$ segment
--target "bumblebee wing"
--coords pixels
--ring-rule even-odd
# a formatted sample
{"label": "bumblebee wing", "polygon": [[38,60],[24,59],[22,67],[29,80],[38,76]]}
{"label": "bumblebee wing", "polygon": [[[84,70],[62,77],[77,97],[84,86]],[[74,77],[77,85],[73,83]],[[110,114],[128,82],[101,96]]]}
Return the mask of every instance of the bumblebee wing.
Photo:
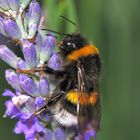
{"label": "bumblebee wing", "polygon": [[79,107],[78,118],[78,122],[79,132],[82,134],[84,134],[85,130],[88,129],[88,126],[92,127],[95,131],[95,132],[99,132],[98,131],[100,128],[101,110],[100,109],[100,101],[99,98],[95,105],[91,105],[83,106],[80,105]]}
{"label": "bumblebee wing", "polygon": [[100,128],[101,112],[101,106],[100,101],[100,97],[99,97],[96,103],[92,108],[92,118],[90,123],[93,128],[97,133]]}
{"label": "bumblebee wing", "polygon": [[97,101],[93,104],[82,105],[80,102],[81,99],[80,98],[84,96],[83,94],[87,95],[86,94],[85,79],[85,73],[83,68],[82,65],[79,64],[77,67],[78,69],[78,76],[77,74],[78,82],[78,99],[77,108],[78,124],[78,128],[81,135],[83,135],[89,124],[90,125],[91,125],[93,129],[97,132],[100,126],[100,120],[101,116],[100,109],[100,99],[99,94],[100,93],[96,92],[98,96]]}

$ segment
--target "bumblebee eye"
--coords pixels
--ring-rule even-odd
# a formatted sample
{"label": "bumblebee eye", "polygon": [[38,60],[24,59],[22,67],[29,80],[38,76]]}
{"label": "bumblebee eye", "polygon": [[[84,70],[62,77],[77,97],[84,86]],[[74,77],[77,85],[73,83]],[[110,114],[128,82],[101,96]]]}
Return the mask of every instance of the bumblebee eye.
{"label": "bumblebee eye", "polygon": [[71,46],[71,43],[68,42],[67,45],[70,46]]}
{"label": "bumblebee eye", "polygon": [[68,42],[67,45],[73,48],[76,48],[76,45],[73,43]]}

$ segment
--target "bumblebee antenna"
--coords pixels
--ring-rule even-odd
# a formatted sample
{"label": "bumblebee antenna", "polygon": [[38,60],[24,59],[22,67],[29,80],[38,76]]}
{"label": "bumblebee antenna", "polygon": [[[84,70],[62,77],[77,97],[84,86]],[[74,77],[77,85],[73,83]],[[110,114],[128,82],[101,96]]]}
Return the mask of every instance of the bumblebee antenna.
{"label": "bumblebee antenna", "polygon": [[76,23],[62,15],[60,17],[66,20],[72,24],[76,27],[76,33],[78,31],[78,27]]}
{"label": "bumblebee antenna", "polygon": [[60,17],[66,20],[71,23],[75,26],[77,27],[77,24],[71,20],[61,15]]}
{"label": "bumblebee antenna", "polygon": [[[71,36],[71,34],[69,34],[61,32],[56,31],[49,29],[41,29],[43,30],[55,33],[62,35]],[[78,29],[77,24],[71,20],[61,15],[60,17],[66,20],[75,26],[76,26],[76,29]],[[77,30],[76,31],[77,33]]]}
{"label": "bumblebee antenna", "polygon": [[41,29],[43,30],[55,33],[62,35],[71,36],[70,34],[60,32],[49,29]]}

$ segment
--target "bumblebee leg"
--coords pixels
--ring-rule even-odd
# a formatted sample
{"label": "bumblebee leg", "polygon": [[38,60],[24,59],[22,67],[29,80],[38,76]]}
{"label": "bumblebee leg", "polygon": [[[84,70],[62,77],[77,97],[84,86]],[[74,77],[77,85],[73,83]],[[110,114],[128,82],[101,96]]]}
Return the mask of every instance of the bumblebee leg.
{"label": "bumblebee leg", "polygon": [[31,124],[36,116],[40,115],[41,113],[45,111],[49,111],[46,105],[44,105],[44,106],[34,112],[30,118],[28,124],[29,129],[31,126]]}
{"label": "bumblebee leg", "polygon": [[55,104],[56,102],[60,100],[60,99],[64,94],[63,90],[61,93],[56,93],[58,94],[53,95],[48,99],[47,100],[46,106],[51,106]]}
{"label": "bumblebee leg", "polygon": [[65,76],[63,75],[67,72],[63,71],[55,70],[51,68],[46,66],[47,67],[44,67],[43,71],[47,74],[52,74],[58,76]]}

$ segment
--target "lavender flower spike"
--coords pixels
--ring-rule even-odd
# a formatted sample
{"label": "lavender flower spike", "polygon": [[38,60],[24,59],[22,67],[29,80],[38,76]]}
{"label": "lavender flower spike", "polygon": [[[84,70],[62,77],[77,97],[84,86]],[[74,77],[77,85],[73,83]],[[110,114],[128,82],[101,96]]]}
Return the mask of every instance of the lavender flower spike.
{"label": "lavender flower spike", "polygon": [[[3,96],[8,96],[11,98],[5,102],[6,108],[5,116],[8,116],[12,119],[16,118],[18,121],[15,127],[14,131],[17,135],[23,133],[26,140],[67,140],[67,135],[66,131],[62,129],[57,127],[47,107],[47,99],[54,94],[57,89],[57,80],[55,84],[53,77],[49,74],[45,73],[45,64],[52,69],[57,70],[60,68],[61,64],[58,53],[54,50],[55,44],[55,37],[52,35],[45,36],[45,34],[41,32],[40,28],[43,21],[43,17],[41,20],[41,9],[37,0],[0,0],[0,12],[3,14],[0,14],[0,33],[7,37],[10,37],[10,39],[18,40],[20,43],[18,48],[21,49],[24,58],[19,58],[8,48],[4,45],[0,45],[0,58],[16,70],[9,69],[5,71],[5,77],[7,81],[13,88],[13,92],[7,89],[3,94]],[[85,140],[89,140],[91,137],[95,137],[96,133],[92,128],[85,132]],[[77,136],[77,138],[81,138]],[[59,104],[58,109],[59,111]]]}
{"label": "lavender flower spike", "polygon": [[12,67],[15,68],[17,68],[18,57],[8,48],[4,45],[0,45],[0,58]]}
{"label": "lavender flower spike", "polygon": [[8,18],[4,20],[4,27],[6,34],[10,37],[14,39],[20,39],[21,37],[21,33],[19,28],[17,24],[12,20]]}

